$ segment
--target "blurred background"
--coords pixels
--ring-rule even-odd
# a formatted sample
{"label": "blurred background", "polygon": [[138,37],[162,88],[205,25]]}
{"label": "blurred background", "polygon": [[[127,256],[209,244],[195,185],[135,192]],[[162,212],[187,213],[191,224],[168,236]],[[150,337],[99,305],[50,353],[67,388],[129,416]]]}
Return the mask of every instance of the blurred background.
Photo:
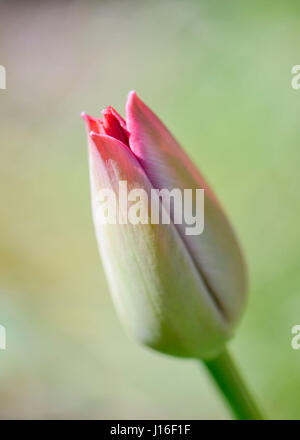
{"label": "blurred background", "polygon": [[91,217],[85,130],[79,115],[82,110],[97,116],[106,105],[113,105],[123,116],[127,92],[132,89],[161,117],[203,172],[223,203],[237,231],[249,265],[250,283],[248,309],[230,347],[247,380],[270,418],[300,418],[300,352],[291,348],[291,327],[300,323],[300,255],[299,128],[300,92],[291,88],[291,67],[299,63],[299,24],[300,4],[295,1],[156,1],[124,1],[0,2],[0,63],[7,68],[7,90],[0,90],[0,138],[1,142],[0,183],[1,210],[0,223],[0,322],[7,330],[7,350],[0,350],[0,418],[96,418],[225,419],[231,416],[201,365],[191,361],[178,360],[144,349],[128,338],[116,317],[98,254]]}

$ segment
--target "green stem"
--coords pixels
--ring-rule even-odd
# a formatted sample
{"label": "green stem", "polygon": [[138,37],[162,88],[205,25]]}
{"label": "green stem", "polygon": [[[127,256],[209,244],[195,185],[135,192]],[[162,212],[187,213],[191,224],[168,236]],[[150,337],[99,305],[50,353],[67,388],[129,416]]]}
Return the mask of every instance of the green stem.
{"label": "green stem", "polygon": [[263,418],[244,382],[227,349],[225,349],[217,358],[204,362],[206,366],[224,395],[230,405],[233,412],[238,419],[243,420],[262,420]]}

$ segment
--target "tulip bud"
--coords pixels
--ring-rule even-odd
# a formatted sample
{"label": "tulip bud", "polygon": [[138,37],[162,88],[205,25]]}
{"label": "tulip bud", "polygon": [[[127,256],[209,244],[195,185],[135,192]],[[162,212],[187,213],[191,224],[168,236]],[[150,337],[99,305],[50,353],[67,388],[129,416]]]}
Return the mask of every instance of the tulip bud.
{"label": "tulip bud", "polygon": [[[130,92],[126,106],[126,122],[111,106],[104,110],[102,120],[82,114],[88,130],[90,173],[93,217],[101,256],[116,308],[126,328],[142,343],[152,348],[171,355],[209,359],[216,356],[223,350],[225,342],[231,337],[242,312],[245,301],[246,273],[242,255],[233,231],[217,199],[192,162],[163,124],[137,96],[134,92]],[[132,222],[127,221],[133,209],[131,201],[123,198],[121,183],[126,182],[127,194],[133,190],[143,190],[146,195],[144,200],[140,200],[139,209],[150,218],[150,209],[145,200],[150,201],[153,189],[205,190],[205,219],[203,232],[198,235],[188,235],[185,229],[190,226],[184,217],[181,225],[174,221],[175,211],[173,206],[168,212],[170,219],[169,224],[154,224],[149,221]],[[103,222],[103,212],[118,206],[118,218],[116,224]],[[102,190],[111,190],[118,198],[104,201]],[[166,208],[160,201],[159,209],[165,212]]]}

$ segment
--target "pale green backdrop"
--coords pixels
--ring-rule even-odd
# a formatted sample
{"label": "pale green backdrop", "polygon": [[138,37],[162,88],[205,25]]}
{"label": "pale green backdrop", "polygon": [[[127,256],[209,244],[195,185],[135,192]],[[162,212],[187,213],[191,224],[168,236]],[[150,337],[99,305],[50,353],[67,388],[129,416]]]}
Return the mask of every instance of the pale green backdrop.
{"label": "pale green backdrop", "polygon": [[225,206],[241,240],[249,266],[250,282],[248,309],[230,346],[247,379],[269,416],[273,418],[300,418],[300,351],[291,349],[291,326],[300,323],[300,244],[299,223],[300,207],[299,178],[300,161],[299,138],[300,92],[291,88],[291,67],[300,63],[299,3],[295,1],[123,1],[100,2],[0,2],[0,62],[7,70],[7,90],[0,90],[0,135],[1,145],[0,178],[1,215],[0,220],[0,323],[7,328],[7,351],[0,351],[0,418],[226,418],[231,417],[202,367],[191,361],[176,360],[144,349],[128,338],[115,315],[97,250],[90,210],[86,139],[79,113],[84,110],[96,116],[105,105],[114,105],[123,115],[127,92],[134,88],[169,127],[201,169]]}

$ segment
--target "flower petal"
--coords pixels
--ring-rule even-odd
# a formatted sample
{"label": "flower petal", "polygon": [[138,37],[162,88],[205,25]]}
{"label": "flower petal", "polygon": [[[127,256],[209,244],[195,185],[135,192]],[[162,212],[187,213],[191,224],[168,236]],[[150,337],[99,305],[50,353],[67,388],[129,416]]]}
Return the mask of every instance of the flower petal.
{"label": "flower petal", "polygon": [[200,235],[189,236],[185,234],[186,224],[176,224],[175,226],[190,253],[195,265],[198,269],[207,288],[220,304],[226,317],[230,322],[235,323],[240,316],[245,301],[246,275],[243,258],[238,243],[227,219],[217,199],[195,166],[164,125],[153,113],[137,96],[135,92],[130,92],[126,107],[126,117],[127,127],[130,134],[130,148],[137,157],[153,186],[159,189],[166,188],[170,190],[175,188],[184,189],[204,188],[205,192],[205,219],[204,232]]}
{"label": "flower petal", "polygon": [[91,132],[100,133],[101,126],[100,125],[101,120],[99,118],[95,118],[89,115],[82,111],[81,116],[84,121],[87,133],[89,134]]}
{"label": "flower petal", "polygon": [[[225,319],[203,282],[194,263],[181,238],[173,224],[103,224],[99,219],[99,213],[102,208],[98,195],[101,188],[111,188],[118,195],[120,181],[128,181],[128,191],[143,187],[150,201],[150,193],[153,188],[139,162],[131,151],[122,143],[108,136],[92,134],[90,145],[90,176],[91,182],[93,215],[99,247],[107,277],[113,294],[113,298],[120,316],[126,326],[140,341],[153,348],[174,355],[192,357],[212,357],[222,350],[224,342],[231,336],[231,327]],[[126,209],[133,205],[129,202]]]}

